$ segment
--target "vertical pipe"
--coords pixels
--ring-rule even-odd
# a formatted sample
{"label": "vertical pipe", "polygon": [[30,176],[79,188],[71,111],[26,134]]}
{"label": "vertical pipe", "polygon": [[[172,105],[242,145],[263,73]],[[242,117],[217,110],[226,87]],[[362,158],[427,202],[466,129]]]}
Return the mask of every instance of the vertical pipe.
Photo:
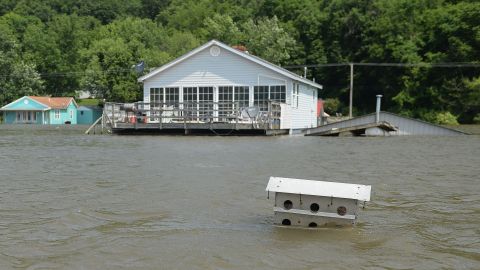
{"label": "vertical pipe", "polygon": [[307,68],[305,65],[304,70],[304,78],[307,78]]}
{"label": "vertical pipe", "polygon": [[352,114],[353,98],[353,63],[350,63],[350,85],[349,102],[349,118],[352,118]]}
{"label": "vertical pipe", "polygon": [[377,99],[376,106],[376,123],[379,123],[380,117],[380,113],[381,101],[382,95],[376,95]]}

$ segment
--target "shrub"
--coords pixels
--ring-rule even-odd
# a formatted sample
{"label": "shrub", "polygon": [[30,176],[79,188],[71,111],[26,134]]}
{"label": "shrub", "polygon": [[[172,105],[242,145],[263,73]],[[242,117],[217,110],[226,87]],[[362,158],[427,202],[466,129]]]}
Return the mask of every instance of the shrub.
{"label": "shrub", "polygon": [[478,113],[473,119],[473,123],[478,124],[480,124],[480,113]]}
{"label": "shrub", "polygon": [[338,110],[340,105],[340,102],[338,98],[328,98],[324,100],[324,111],[327,113],[331,115],[335,114]]}
{"label": "shrub", "polygon": [[446,125],[458,125],[457,117],[455,116],[451,113],[447,111],[437,112],[430,111],[423,114],[422,113],[422,118],[427,121],[435,124]]}

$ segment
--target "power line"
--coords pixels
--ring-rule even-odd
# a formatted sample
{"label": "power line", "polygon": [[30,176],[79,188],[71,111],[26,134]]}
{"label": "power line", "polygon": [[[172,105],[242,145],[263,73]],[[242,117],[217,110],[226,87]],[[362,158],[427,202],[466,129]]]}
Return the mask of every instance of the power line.
{"label": "power line", "polygon": [[376,67],[374,66],[383,67],[429,67],[436,68],[434,67],[445,68],[457,68],[472,67],[477,68],[475,67],[480,67],[480,63],[464,62],[435,63],[418,62],[420,63],[335,63],[317,64],[295,65],[283,66],[283,68],[303,68],[328,67],[351,66],[349,65],[360,66],[371,66]]}
{"label": "power line", "polygon": [[[340,67],[353,65],[354,66],[386,67],[415,67],[438,68],[480,68],[480,63],[464,62],[436,63],[431,63],[421,62],[419,63],[335,63],[315,64],[295,65],[291,65],[283,66],[283,68],[288,69],[304,68],[331,67]],[[39,73],[40,76],[44,78],[49,77],[68,77],[88,75],[101,74],[116,74],[121,73],[132,72],[132,69],[113,69],[115,70],[99,71],[88,70],[75,72],[76,71],[68,72],[59,72]],[[0,74],[0,78],[8,78],[21,77],[24,75]]]}

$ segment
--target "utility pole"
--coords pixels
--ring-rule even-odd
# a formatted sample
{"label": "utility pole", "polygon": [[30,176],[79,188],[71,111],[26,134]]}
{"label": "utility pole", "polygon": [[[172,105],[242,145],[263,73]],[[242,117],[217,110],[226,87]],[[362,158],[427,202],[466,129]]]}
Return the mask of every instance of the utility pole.
{"label": "utility pole", "polygon": [[350,85],[349,102],[349,118],[352,118],[352,114],[353,98],[353,63],[350,63]]}

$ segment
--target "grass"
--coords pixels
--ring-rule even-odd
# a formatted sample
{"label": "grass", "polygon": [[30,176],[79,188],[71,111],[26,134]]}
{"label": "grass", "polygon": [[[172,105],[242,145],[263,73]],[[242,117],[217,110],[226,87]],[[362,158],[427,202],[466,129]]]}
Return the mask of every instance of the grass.
{"label": "grass", "polygon": [[94,99],[88,98],[90,99],[80,99],[76,100],[77,104],[80,106],[98,106],[100,102],[100,100],[98,99]]}

